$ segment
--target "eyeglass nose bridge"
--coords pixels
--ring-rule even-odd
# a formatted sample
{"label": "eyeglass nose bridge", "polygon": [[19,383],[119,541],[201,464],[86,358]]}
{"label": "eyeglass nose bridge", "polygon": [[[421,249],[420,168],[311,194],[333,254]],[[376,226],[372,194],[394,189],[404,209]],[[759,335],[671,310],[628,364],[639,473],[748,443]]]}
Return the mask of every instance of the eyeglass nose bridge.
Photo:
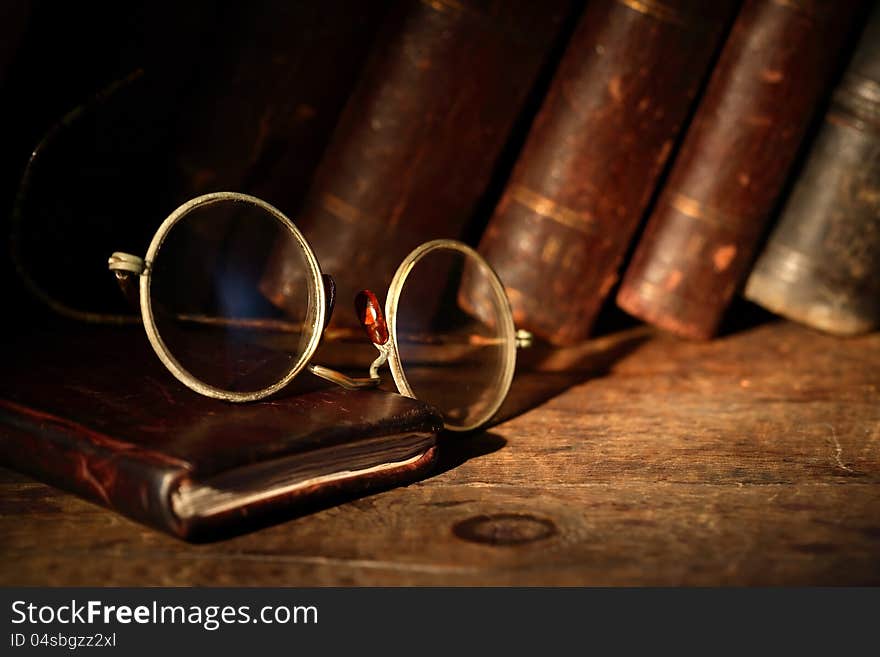
{"label": "eyeglass nose bridge", "polygon": [[[391,355],[392,346],[380,305],[374,293],[368,290],[362,290],[355,298],[355,309],[362,327],[379,353],[370,366],[369,378],[354,378],[327,367],[315,364],[308,365],[309,371],[319,377],[351,390],[378,386],[381,381],[378,371],[380,367],[386,363]],[[328,310],[325,316],[324,330],[329,323],[335,298],[335,283],[331,276],[324,274],[325,294],[328,299]]]}
{"label": "eyeglass nose bridge", "polygon": [[386,363],[389,357],[391,348],[388,344],[384,345],[373,344],[380,353],[371,364],[368,377],[362,378],[351,377],[335,370],[318,364],[308,364],[307,369],[316,376],[336,384],[346,389],[353,390],[376,387],[382,382],[378,372],[379,368]]}

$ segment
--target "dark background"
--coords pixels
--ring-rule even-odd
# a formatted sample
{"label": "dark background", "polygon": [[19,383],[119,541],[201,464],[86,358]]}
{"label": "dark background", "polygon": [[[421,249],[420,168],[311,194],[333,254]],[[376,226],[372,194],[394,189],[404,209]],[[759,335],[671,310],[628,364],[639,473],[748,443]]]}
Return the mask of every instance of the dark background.
{"label": "dark background", "polygon": [[[5,331],[26,331],[57,319],[29,294],[15,272],[15,262],[52,298],[80,311],[129,312],[105,266],[113,249],[143,253],[160,221],[176,206],[195,195],[223,189],[251,192],[294,214],[369,49],[388,2],[357,3],[348,0],[238,3],[194,2],[57,3],[34,0],[10,0],[0,10],[0,76],[3,147],[0,151],[0,211],[3,242],[2,291],[13,322],[6,322]],[[77,106],[84,110],[45,144],[32,173],[17,225],[12,212],[22,175],[33,148]],[[10,231],[14,259],[7,257]]]}
{"label": "dark background", "polygon": [[[362,2],[350,0],[229,3],[196,0],[192,2],[58,3],[36,0],[6,0],[0,9],[0,135],[0,239],[3,243],[0,290],[12,321],[4,322],[4,331],[18,333],[59,320],[25,288],[15,266],[36,286],[67,307],[99,313],[130,313],[106,268],[106,259],[114,249],[143,254],[157,225],[176,206],[195,195],[224,189],[259,195],[295,219],[321,156],[393,1]],[[573,0],[567,26],[562,29],[506,143],[465,238],[474,245],[497,200],[584,3]],[[31,150],[77,106],[83,113],[59,131],[39,156],[17,216],[12,211]],[[738,299],[726,332],[767,320],[768,313]],[[600,334],[635,323],[608,301],[594,333]]]}

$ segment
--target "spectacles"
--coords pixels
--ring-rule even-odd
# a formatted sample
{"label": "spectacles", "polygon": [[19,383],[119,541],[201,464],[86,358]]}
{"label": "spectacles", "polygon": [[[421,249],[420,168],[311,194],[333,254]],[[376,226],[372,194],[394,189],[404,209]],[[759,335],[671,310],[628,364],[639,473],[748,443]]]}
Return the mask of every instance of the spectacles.
{"label": "spectacles", "polygon": [[[334,279],[323,273],[310,244],[290,219],[265,201],[241,193],[223,192],[199,196],[180,206],[163,221],[152,239],[145,258],[117,251],[109,258],[109,268],[132,297],[137,295],[147,337],[164,366],[182,383],[197,393],[232,402],[261,400],[287,387],[303,370],[351,390],[380,384],[379,368],[387,362],[399,393],[423,400],[439,409],[449,430],[466,431],[481,427],[493,417],[507,396],[514,373],[517,348],[530,345],[531,335],[516,329],[503,285],[488,263],[470,247],[456,240],[440,239],[419,245],[400,263],[388,289],[384,317],[377,297],[366,288],[355,296],[356,318],[378,352],[366,377],[356,378],[311,361],[323,339],[351,338],[345,329],[328,328],[336,298]],[[267,284],[267,268],[284,253],[283,305],[275,287]]]}

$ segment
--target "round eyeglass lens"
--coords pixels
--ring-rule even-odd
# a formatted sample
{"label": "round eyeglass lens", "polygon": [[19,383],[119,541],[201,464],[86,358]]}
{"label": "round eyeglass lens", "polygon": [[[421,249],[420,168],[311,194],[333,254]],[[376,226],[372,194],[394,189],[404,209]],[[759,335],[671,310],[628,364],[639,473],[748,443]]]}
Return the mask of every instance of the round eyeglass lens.
{"label": "round eyeglass lens", "polygon": [[[307,362],[317,345],[321,323],[316,320],[324,302],[317,262],[294,225],[278,211],[259,200],[242,195],[222,193],[197,198],[181,207],[166,220],[150,248],[149,306],[158,336],[160,356],[170,358],[172,371],[193,388],[188,376],[216,391],[242,396],[264,392],[293,377]],[[265,292],[264,277],[274,253],[285,253],[286,293],[283,312]]]}
{"label": "round eyeglass lens", "polygon": [[462,431],[476,428],[490,420],[506,397],[513,375],[515,363],[515,331],[509,305],[500,281],[489,265],[469,246],[450,240],[439,240],[420,246],[404,260],[394,277],[389,291],[387,315],[397,348],[397,356],[392,355],[390,364],[395,381],[401,392],[427,402],[440,410],[449,429]]}

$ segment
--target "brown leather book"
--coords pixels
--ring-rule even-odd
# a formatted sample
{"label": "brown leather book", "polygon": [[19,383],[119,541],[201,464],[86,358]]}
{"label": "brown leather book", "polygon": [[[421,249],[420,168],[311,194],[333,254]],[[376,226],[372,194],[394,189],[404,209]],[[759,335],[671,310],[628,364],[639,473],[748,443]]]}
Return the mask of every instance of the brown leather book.
{"label": "brown leather book", "polygon": [[842,335],[863,333],[880,327],[880,10],[876,8],[844,78],[838,87],[807,161],[780,219],[749,277],[745,290],[746,297],[768,309],[821,330]]}
{"label": "brown leather book", "polygon": [[[314,248],[324,271],[333,273],[341,300],[352,299],[361,288],[385,289],[400,261],[414,247],[430,238],[459,238],[485,191],[505,142],[570,10],[571,0],[488,2],[476,0],[407,0],[398,3],[387,18],[370,58],[338,124],[301,213],[294,219]],[[263,287],[266,296],[283,309],[288,299],[284,289],[295,289],[299,272],[290,268],[291,259],[281,250],[267,270]]]}
{"label": "brown leather book", "polygon": [[598,0],[589,3],[574,33],[499,204],[482,239],[480,249],[499,274],[506,287],[518,324],[555,344],[570,344],[586,337],[603,302],[617,280],[620,265],[694,99],[726,31],[737,2],[730,0],[708,3],[693,0],[635,1],[625,0]]}
{"label": "brown leather book", "polygon": [[756,248],[780,196],[794,160],[813,117],[828,90],[865,4],[857,0],[747,0],[733,27],[665,185],[632,258],[617,296],[617,304],[629,313],[685,337],[707,339],[716,333],[726,308],[750,266]]}
{"label": "brown leather book", "polygon": [[46,333],[4,343],[4,366],[0,380],[0,463],[72,492],[136,520],[186,540],[203,541],[239,533],[375,489],[408,482],[425,474],[435,461],[435,436],[442,429],[442,417],[422,402],[378,390],[347,391],[305,374],[274,398],[260,403],[232,404],[199,396],[175,381],[152,352],[141,328],[86,327],[70,324],[62,333]]}
{"label": "brown leather book", "polygon": [[183,182],[182,198],[209,192],[230,190],[252,193],[280,207],[295,209],[301,203],[325,147],[360,73],[373,40],[390,3],[386,1],[364,3],[353,0],[325,0],[319,3],[261,1],[223,6],[215,28],[223,31],[209,62],[204,63],[180,107],[175,129],[180,137],[177,178]]}

